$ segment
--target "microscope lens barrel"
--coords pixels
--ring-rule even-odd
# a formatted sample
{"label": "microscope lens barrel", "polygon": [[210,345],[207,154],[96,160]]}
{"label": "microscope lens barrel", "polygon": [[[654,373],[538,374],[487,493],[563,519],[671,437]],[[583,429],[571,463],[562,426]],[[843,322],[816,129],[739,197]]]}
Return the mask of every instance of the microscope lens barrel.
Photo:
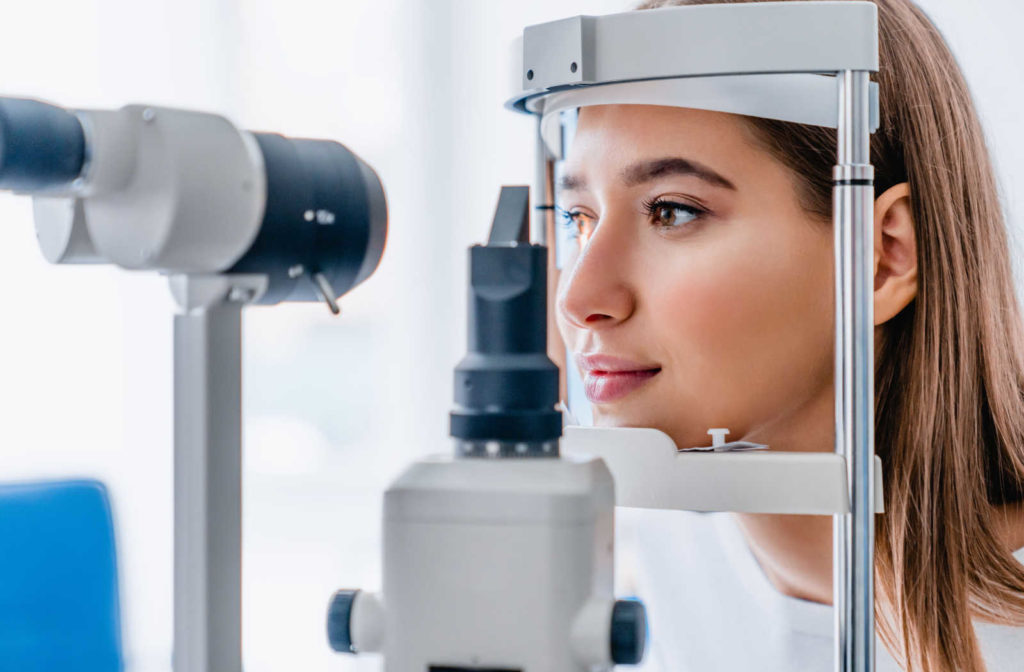
{"label": "microscope lens barrel", "polygon": [[501,244],[471,247],[468,329],[468,353],[455,370],[455,409],[451,414],[451,435],[461,442],[460,453],[466,455],[480,454],[479,448],[489,442],[522,447],[522,452],[508,451],[511,456],[541,454],[554,457],[561,432],[561,414],[553,408],[558,401],[558,370],[546,353],[547,301],[547,247],[527,244]]}
{"label": "microscope lens barrel", "polygon": [[375,172],[355,154],[339,143],[326,140],[293,139],[270,133],[252,133],[262,154],[266,173],[267,193],[263,221],[253,245],[228,272],[235,273],[265,273],[269,275],[269,287],[259,303],[274,304],[283,301],[314,301],[320,299],[313,276],[320,273],[338,297],[366,279],[376,268],[382,256],[387,232],[387,206],[382,184]]}
{"label": "microscope lens barrel", "polygon": [[56,187],[69,183],[81,174],[86,158],[86,145],[84,131],[78,118],[71,112],[39,101],[13,98],[0,98],[0,188],[16,191],[33,191]]}

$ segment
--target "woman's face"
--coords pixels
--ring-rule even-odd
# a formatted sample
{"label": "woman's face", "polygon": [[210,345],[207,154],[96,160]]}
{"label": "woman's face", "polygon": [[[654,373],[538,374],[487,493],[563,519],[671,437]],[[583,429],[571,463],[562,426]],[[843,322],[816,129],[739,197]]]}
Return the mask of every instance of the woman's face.
{"label": "woman's face", "polygon": [[730,428],[729,440],[770,440],[812,411],[832,422],[833,332],[832,228],[808,215],[799,204],[794,176],[755,141],[741,117],[724,113],[656,106],[613,105],[582,108],[557,195],[562,223],[579,234],[559,279],[557,314],[558,327],[581,372],[597,426],[650,426],[669,433],[680,447],[709,445],[708,427]]}

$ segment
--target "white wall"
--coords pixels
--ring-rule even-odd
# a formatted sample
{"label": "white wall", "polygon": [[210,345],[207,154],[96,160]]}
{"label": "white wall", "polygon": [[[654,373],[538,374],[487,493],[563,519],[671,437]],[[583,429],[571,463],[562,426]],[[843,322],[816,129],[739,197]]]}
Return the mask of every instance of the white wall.
{"label": "white wall", "polygon": [[[0,44],[0,94],[38,97],[76,108],[146,102],[221,111],[245,128],[341,140],[377,169],[388,192],[391,228],[385,258],[375,276],[342,300],[343,316],[335,320],[321,304],[248,309],[245,320],[245,650],[247,671],[376,669],[376,664],[331,655],[325,644],[323,618],[327,598],[336,587],[375,587],[379,581],[379,496],[389,478],[415,455],[446,449],[452,368],[464,352],[465,248],[485,236],[500,184],[527,184],[531,178],[532,121],[503,110],[510,41],[524,25],[580,13],[604,13],[628,7],[622,0],[386,1],[261,0],[5,0]],[[91,474],[110,484],[119,528],[126,649],[130,670],[169,670],[171,643],[171,302],[162,278],[101,268],[47,266],[36,249],[28,200],[4,195],[0,197],[0,275],[6,288],[0,334],[0,480]],[[1024,62],[1024,50],[1014,30],[1024,17],[1014,0],[971,4],[950,0],[924,2],[956,51],[981,106],[1016,232],[1024,205],[1024,134],[1018,122],[1024,95],[1015,63]]]}

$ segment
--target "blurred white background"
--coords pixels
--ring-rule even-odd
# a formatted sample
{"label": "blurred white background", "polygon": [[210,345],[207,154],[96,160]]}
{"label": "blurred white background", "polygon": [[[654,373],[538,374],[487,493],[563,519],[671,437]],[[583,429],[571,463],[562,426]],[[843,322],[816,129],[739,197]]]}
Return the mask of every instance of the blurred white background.
{"label": "blurred white background", "polygon": [[[629,8],[623,0],[66,0],[3,1],[0,53],[0,95],[37,97],[70,107],[112,107],[141,102],[222,112],[244,128],[342,141],[377,170],[388,194],[391,227],[384,260],[373,278],[342,299],[343,316],[334,320],[322,304],[251,308],[245,314],[244,648],[247,671],[378,669],[378,661],[344,658],[328,651],[323,628],[327,599],[335,588],[379,586],[379,504],[385,484],[409,461],[423,453],[450,449],[446,436],[453,367],[464,353],[465,248],[485,236],[501,184],[528,184],[532,175],[532,120],[506,111],[511,41],[525,25],[582,13],[601,14]],[[129,672],[170,669],[172,617],[171,302],[164,278],[103,268],[47,266],[36,247],[29,199],[0,194],[0,277],[4,284],[0,339],[0,481],[86,475],[104,480],[111,490],[117,523],[126,658]],[[1019,33],[1024,11],[1016,0],[925,0],[921,3],[947,37],[967,74],[993,149],[1015,240],[1024,221],[1024,84],[1018,66],[1024,59]]]}

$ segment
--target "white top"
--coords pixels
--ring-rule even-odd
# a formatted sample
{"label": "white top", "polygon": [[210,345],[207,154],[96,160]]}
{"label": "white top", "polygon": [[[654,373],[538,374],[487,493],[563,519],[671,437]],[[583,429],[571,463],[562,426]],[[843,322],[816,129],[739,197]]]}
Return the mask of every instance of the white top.
{"label": "white top", "polygon": [[[833,607],[784,595],[772,585],[752,553],[733,514],[630,509],[617,509],[618,596],[637,595],[647,607],[650,635],[645,661],[636,670],[667,672],[747,671],[770,672],[829,672],[834,669]],[[978,623],[974,624],[989,672],[1019,671],[1024,668],[1024,628]],[[898,672],[902,670],[876,637],[876,672]],[[1024,547],[1013,554],[1024,564]]]}

